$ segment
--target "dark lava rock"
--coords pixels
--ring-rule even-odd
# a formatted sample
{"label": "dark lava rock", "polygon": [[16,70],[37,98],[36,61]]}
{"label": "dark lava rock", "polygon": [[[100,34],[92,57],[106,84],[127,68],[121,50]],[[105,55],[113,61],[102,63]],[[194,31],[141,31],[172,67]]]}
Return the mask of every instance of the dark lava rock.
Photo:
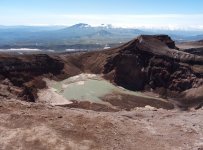
{"label": "dark lava rock", "polygon": [[[117,54],[109,57],[104,67],[104,73],[107,74],[113,71],[114,73],[112,78],[115,83],[126,88],[133,90],[144,90],[147,85],[154,89],[162,87],[174,91],[178,91],[180,92],[194,87],[198,81],[202,79],[203,75],[203,71],[201,66],[203,65],[203,57],[191,54],[185,52],[179,51],[174,42],[169,36],[165,35],[158,35],[154,36],[150,35],[143,35],[132,41],[118,48]],[[193,70],[195,65],[199,66],[199,72],[196,72]],[[199,86],[203,84],[201,83]]]}
{"label": "dark lava rock", "polygon": [[[11,83],[15,86],[20,87],[24,90],[23,91],[20,95],[26,100],[29,101],[35,101],[35,100],[37,96],[37,89],[40,88],[45,87],[46,84],[42,82],[39,78],[37,82],[36,83],[35,79],[38,75],[39,76],[47,74],[51,74],[55,75],[60,74],[64,66],[64,64],[58,60],[44,54],[41,54],[37,55],[17,56],[6,56],[8,57],[1,56],[0,59],[0,70],[1,78],[4,79],[9,79]],[[28,87],[27,83],[30,82]],[[43,85],[38,85],[41,84]]]}

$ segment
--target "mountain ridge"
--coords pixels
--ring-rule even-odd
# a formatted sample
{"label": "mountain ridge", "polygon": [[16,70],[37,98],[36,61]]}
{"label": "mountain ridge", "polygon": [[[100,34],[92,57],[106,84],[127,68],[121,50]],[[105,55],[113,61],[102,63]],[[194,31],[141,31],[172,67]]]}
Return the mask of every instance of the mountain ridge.
{"label": "mountain ridge", "polygon": [[[107,44],[118,43],[122,42],[122,43],[126,42],[139,35],[144,34],[161,34],[166,33],[170,35],[175,40],[179,41],[198,40],[202,40],[202,36],[201,36],[200,32],[196,32],[178,31],[174,31],[156,30],[158,31],[132,28],[127,28],[115,27],[111,25],[105,25],[103,24],[99,26],[92,26],[88,24],[83,23],[79,23],[68,27],[63,26],[59,27],[58,26],[48,27],[38,27],[20,26],[16,27],[0,28],[0,46],[10,45],[11,46],[18,46],[35,45],[37,42],[40,46],[57,45],[63,45],[86,44],[94,44],[98,43],[103,45]],[[101,35],[97,37],[93,38],[87,36],[94,34],[102,30],[106,30],[104,31],[113,34],[106,37]]]}

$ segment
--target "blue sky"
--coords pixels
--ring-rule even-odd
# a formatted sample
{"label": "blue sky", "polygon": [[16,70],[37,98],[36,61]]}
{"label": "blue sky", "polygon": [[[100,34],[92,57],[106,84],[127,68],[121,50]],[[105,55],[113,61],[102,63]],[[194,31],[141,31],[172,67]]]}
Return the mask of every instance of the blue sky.
{"label": "blue sky", "polygon": [[3,25],[71,25],[76,23],[83,22],[88,23],[92,25],[107,24],[112,24],[116,26],[136,27],[159,28],[198,28],[203,29],[203,0],[135,0],[121,0],[123,1],[115,0],[49,0],[0,0],[0,24]]}

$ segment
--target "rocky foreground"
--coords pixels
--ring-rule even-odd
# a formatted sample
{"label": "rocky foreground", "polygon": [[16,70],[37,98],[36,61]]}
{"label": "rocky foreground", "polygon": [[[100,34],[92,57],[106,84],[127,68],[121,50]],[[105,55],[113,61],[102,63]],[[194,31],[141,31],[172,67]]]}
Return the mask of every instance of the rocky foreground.
{"label": "rocky foreground", "polygon": [[[203,112],[202,108],[203,102],[203,57],[197,53],[188,53],[187,51],[177,47],[170,37],[165,35],[159,35],[153,36],[143,35],[119,47],[95,52],[67,54],[58,54],[18,55],[0,54],[0,143],[0,149],[108,149],[199,149],[203,149]],[[48,103],[41,103],[39,92],[50,88],[44,80],[60,81],[83,73],[98,74],[116,86],[120,86],[126,89],[134,91],[139,91],[144,94],[148,93],[151,98],[147,99],[139,96],[133,97],[129,95],[119,95],[109,101],[115,109],[93,103],[72,101],[73,103],[62,107],[52,106]]]}
{"label": "rocky foreground", "polygon": [[19,102],[15,101],[0,101],[0,149],[13,150],[19,149],[28,150],[26,149],[35,150],[83,150],[87,150],[91,149],[96,150],[110,150],[114,149],[119,150],[144,150],[148,149],[153,150],[178,150],[201,150],[203,147],[203,109],[187,112],[172,110],[169,111],[161,109],[143,108],[138,108],[132,111],[108,112],[100,112],[77,109],[71,109],[47,106],[31,103]]}

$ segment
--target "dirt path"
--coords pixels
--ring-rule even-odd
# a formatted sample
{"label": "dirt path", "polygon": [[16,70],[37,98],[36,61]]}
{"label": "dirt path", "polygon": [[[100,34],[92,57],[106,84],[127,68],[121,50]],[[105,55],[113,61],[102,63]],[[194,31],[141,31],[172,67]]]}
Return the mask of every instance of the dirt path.
{"label": "dirt path", "polygon": [[120,150],[144,150],[148,149],[155,150],[159,149],[160,150],[189,150],[197,150],[203,148],[203,108],[197,111],[181,112],[176,110],[170,111],[160,109],[158,110],[150,110],[150,108],[140,108],[129,112],[123,111],[114,113],[110,112],[97,112],[79,109],[70,109],[39,104],[26,103],[17,101],[4,101],[0,100],[0,149],[17,150],[15,149],[37,150],[35,149],[42,150],[67,150],[71,149],[74,150],[87,150],[91,149],[100,150],[113,150],[111,149]]}

